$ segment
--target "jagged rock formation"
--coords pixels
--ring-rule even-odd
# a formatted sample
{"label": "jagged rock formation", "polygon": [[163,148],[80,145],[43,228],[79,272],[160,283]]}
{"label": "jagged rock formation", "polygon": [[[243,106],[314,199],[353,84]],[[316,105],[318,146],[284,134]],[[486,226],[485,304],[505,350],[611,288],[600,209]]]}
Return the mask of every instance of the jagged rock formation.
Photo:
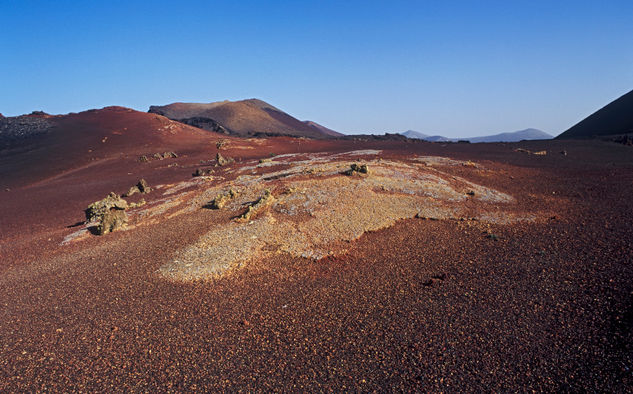
{"label": "jagged rock formation", "polygon": [[210,204],[210,208],[213,209],[220,209],[224,207],[228,201],[229,201],[238,196],[239,193],[233,189],[229,189],[229,191],[225,193],[218,194]]}
{"label": "jagged rock formation", "polygon": [[138,183],[134,186],[132,186],[124,195],[123,193],[123,197],[128,197],[133,195],[137,193],[145,194],[150,192],[152,190],[151,189],[145,180],[146,179],[140,179]]}
{"label": "jagged rock formation", "polygon": [[222,155],[218,152],[216,155],[216,157],[217,165],[222,166],[228,165],[229,164],[234,163],[235,160],[233,158],[226,156],[226,157]]}

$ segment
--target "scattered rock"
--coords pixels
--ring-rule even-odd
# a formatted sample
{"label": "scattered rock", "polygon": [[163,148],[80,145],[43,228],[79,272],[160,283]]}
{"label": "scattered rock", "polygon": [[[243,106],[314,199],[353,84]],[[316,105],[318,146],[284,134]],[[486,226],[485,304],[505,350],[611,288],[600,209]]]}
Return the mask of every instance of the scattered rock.
{"label": "scattered rock", "polygon": [[192,174],[193,177],[196,177],[209,176],[214,173],[214,170],[212,169],[207,169],[197,168],[195,172],[193,173]]}
{"label": "scattered rock", "polygon": [[623,135],[615,138],[612,141],[616,143],[622,144],[626,146],[633,146],[633,135]]}
{"label": "scattered rock", "polygon": [[368,174],[369,172],[367,164],[360,164],[354,163],[350,165],[350,169],[349,169],[345,171],[345,175],[364,174]]}
{"label": "scattered rock", "polygon": [[518,148],[513,151],[517,152],[526,153],[532,155],[538,155],[540,156],[547,155],[547,151],[546,150],[538,151],[533,152],[529,150],[521,148]]}
{"label": "scattered rock", "polygon": [[234,159],[230,157],[225,157],[218,152],[216,155],[216,160],[218,165],[220,166],[224,166],[229,164],[234,163]]}
{"label": "scattered rock", "polygon": [[139,193],[144,194],[148,193],[152,190],[144,179],[140,179],[137,185],[131,187],[127,192],[122,195],[124,197],[128,197],[133,195],[134,194]]}
{"label": "scattered rock", "polygon": [[86,223],[97,223],[96,230],[97,234],[102,235],[119,229],[127,224],[128,219],[125,210],[129,207],[128,203],[115,193],[113,191],[105,198],[99,201],[92,203],[85,211]]}
{"label": "scattered rock", "polygon": [[264,192],[264,196],[260,197],[256,202],[248,206],[247,211],[241,215],[236,219],[239,221],[249,221],[268,206],[273,203],[275,199],[270,190],[266,189]]}
{"label": "scattered rock", "polygon": [[225,148],[229,145],[229,140],[225,139],[219,139],[216,144],[216,148],[219,150],[221,150]]}
{"label": "scattered rock", "polygon": [[210,204],[210,208],[213,209],[220,209],[224,207],[228,201],[238,196],[238,192],[232,189],[231,189],[227,192],[222,194],[218,194],[215,198]]}
{"label": "scattered rock", "polygon": [[161,160],[167,159],[170,158],[177,158],[178,156],[175,152],[171,151],[170,152],[166,152],[160,153],[160,152],[152,154],[151,159],[146,155],[143,155],[139,157],[139,161],[142,162],[148,162],[152,159]]}
{"label": "scattered rock", "polygon": [[466,194],[470,196],[474,196],[475,194],[475,192],[471,190],[466,193]]}
{"label": "scattered rock", "polygon": [[417,213],[415,216],[415,218],[418,218],[423,220],[438,221],[441,219],[437,217],[435,217],[423,216],[425,215],[421,213]]}
{"label": "scattered rock", "polygon": [[146,204],[146,201],[143,199],[136,203],[130,203],[129,206],[130,209],[136,208],[142,206]]}

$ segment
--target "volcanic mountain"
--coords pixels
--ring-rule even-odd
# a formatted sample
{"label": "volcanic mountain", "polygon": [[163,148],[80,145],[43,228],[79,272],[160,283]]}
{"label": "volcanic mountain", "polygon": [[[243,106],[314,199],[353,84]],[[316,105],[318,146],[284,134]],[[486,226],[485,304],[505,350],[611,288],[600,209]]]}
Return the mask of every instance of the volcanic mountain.
{"label": "volcanic mountain", "polygon": [[411,130],[407,130],[406,132],[400,133],[403,135],[407,137],[408,138],[421,139],[425,139],[429,137],[428,135],[417,131]]}
{"label": "volcanic mountain", "polygon": [[567,139],[588,138],[613,135],[633,133],[633,91],[631,91],[615,100],[578,123],[557,137],[559,139]]}
{"label": "volcanic mountain", "polygon": [[312,122],[304,122],[297,119],[277,108],[261,100],[253,99],[238,101],[225,101],[210,103],[175,103],[163,106],[151,106],[149,112],[165,116],[170,119],[211,131],[245,137],[258,136],[285,136],[304,137],[320,139],[343,135]]}
{"label": "volcanic mountain", "polygon": [[544,140],[551,139],[552,136],[540,130],[532,128],[512,132],[508,132],[485,136],[478,137],[456,138],[450,138],[438,135],[431,136],[418,132],[410,130],[401,134],[411,138],[420,139],[432,142],[445,142],[468,141],[472,143],[491,142],[518,142],[524,140]]}

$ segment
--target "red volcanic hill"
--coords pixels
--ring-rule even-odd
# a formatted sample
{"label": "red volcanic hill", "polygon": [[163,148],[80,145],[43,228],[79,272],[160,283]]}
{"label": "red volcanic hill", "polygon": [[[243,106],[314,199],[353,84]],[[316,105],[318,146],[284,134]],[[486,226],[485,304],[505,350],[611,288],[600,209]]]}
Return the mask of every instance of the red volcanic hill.
{"label": "red volcanic hill", "polygon": [[613,135],[633,133],[633,91],[631,91],[615,100],[578,123],[557,137],[559,139],[566,139],[589,138]]}
{"label": "red volcanic hill", "polygon": [[273,106],[261,100],[255,99],[249,99],[234,102],[228,101],[209,103],[175,103],[163,106],[151,106],[149,112],[163,115],[171,119],[208,130],[245,137],[250,136],[274,136],[278,135],[287,136],[317,138],[326,138],[343,135],[312,122],[303,122]]}
{"label": "red volcanic hill", "polygon": [[121,107],[107,107],[102,109],[64,115],[53,116],[39,113],[15,117],[7,117],[0,119],[0,177],[9,183],[13,180],[21,184],[60,175],[65,172],[84,167],[96,162],[129,160],[138,161],[139,155],[190,148],[203,142],[212,143],[217,136],[196,128],[172,121],[160,115],[144,113]]}
{"label": "red volcanic hill", "polygon": [[344,134],[335,131],[312,121],[304,121],[304,123],[310,126],[318,129],[325,134],[334,137],[342,136]]}

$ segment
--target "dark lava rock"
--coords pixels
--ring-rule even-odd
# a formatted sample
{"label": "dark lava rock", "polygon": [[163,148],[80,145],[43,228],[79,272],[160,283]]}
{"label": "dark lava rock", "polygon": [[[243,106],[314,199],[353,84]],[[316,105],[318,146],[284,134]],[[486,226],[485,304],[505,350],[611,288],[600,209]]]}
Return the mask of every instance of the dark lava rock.
{"label": "dark lava rock", "polygon": [[207,169],[207,170],[200,168],[199,168],[191,175],[194,177],[206,176],[210,176],[214,171],[211,169]]}
{"label": "dark lava rock", "polygon": [[18,116],[16,117],[0,117],[0,147],[15,145],[29,138],[44,134],[50,131],[53,125],[49,120],[42,118],[30,116]]}
{"label": "dark lava rock", "polygon": [[346,175],[363,174],[368,174],[369,172],[367,164],[360,164],[354,163],[350,165],[350,169],[348,169],[345,173]]}

